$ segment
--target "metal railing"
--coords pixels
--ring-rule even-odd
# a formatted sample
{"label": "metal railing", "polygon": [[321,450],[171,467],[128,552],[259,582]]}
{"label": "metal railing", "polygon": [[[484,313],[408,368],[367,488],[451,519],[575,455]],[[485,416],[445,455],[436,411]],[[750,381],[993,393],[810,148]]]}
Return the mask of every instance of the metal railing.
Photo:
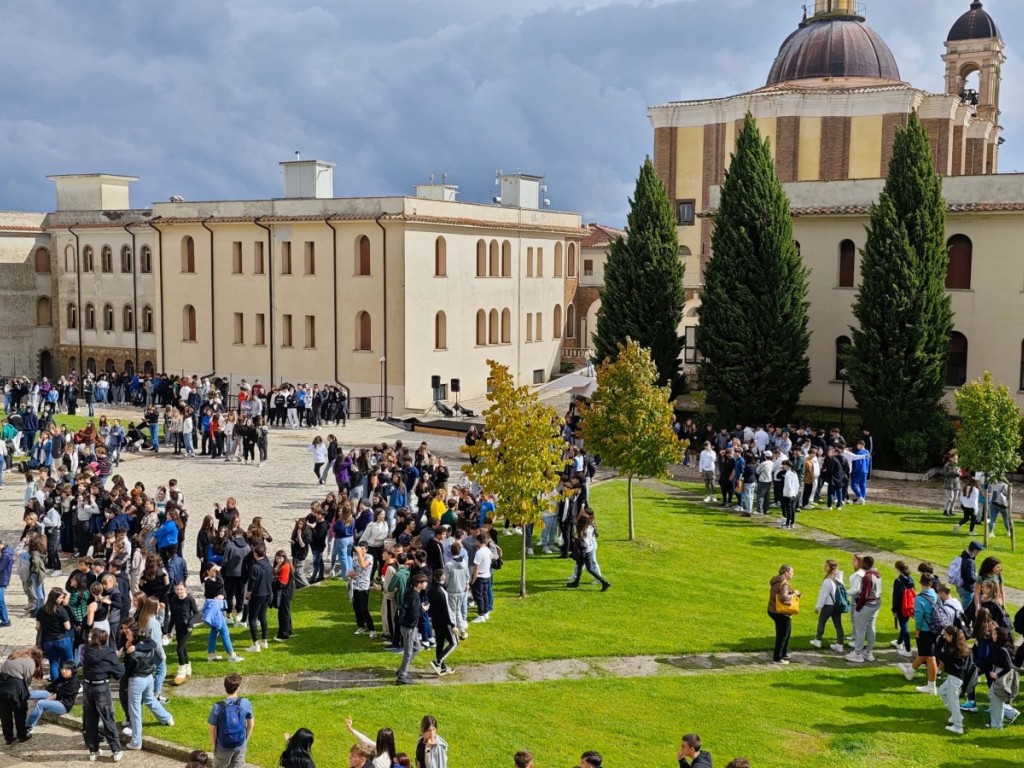
{"label": "metal railing", "polygon": [[563,347],[562,350],[561,355],[563,359],[582,360],[589,359],[593,353],[593,349],[589,347]]}

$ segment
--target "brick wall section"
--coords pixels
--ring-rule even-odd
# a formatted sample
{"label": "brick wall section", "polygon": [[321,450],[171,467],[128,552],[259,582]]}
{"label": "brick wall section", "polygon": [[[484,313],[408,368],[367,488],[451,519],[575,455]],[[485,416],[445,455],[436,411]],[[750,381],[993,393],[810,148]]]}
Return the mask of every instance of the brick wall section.
{"label": "brick wall section", "polygon": [[[704,133],[702,199],[698,203],[698,207],[701,211],[706,210],[710,196],[710,186],[721,185],[724,181],[726,161],[731,148],[725,147],[725,139],[726,127],[724,123],[705,125]],[[700,219],[701,233],[701,250],[700,259],[702,265],[710,253],[710,241],[712,226],[711,220],[704,216]]]}
{"label": "brick wall section", "polygon": [[777,172],[782,183],[796,182],[798,178],[800,117],[778,117],[777,121],[776,134],[776,162]]}
{"label": "brick wall section", "polygon": [[964,126],[954,126],[953,133],[953,138],[951,151],[953,160],[952,171],[952,176],[960,176],[964,174],[965,149],[964,134]]}
{"label": "brick wall section", "polygon": [[672,136],[675,131],[671,128],[656,128],[654,139],[654,163],[656,172],[669,191],[670,199],[674,191],[669,187],[672,149]]}
{"label": "brick wall section", "polygon": [[847,179],[849,175],[849,168],[851,129],[851,119],[847,117],[824,117],[822,121],[822,130],[820,164],[819,176],[821,180],[833,181]]}
{"label": "brick wall section", "polygon": [[966,141],[966,151],[964,175],[982,175],[985,171],[985,140],[980,138],[968,138]]}
{"label": "brick wall section", "polygon": [[880,178],[887,178],[889,166],[892,158],[895,135],[898,128],[906,127],[909,119],[907,114],[895,113],[893,114],[887,114],[883,116],[882,135],[882,153],[880,171]]}
{"label": "brick wall section", "polygon": [[951,121],[943,119],[924,119],[922,123],[928,134],[933,160],[937,173],[943,176],[949,175],[949,169],[951,146]]}

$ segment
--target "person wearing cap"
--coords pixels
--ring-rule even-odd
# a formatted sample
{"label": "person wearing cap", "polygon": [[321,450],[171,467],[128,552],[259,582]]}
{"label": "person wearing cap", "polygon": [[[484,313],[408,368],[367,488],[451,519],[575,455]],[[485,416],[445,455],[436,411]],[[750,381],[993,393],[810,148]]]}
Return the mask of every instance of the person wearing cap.
{"label": "person wearing cap", "polygon": [[977,581],[976,558],[979,552],[985,551],[984,545],[977,541],[971,541],[967,549],[962,552],[959,558],[960,567],[959,580],[949,579],[956,587],[962,604],[967,605],[974,599],[975,585]]}

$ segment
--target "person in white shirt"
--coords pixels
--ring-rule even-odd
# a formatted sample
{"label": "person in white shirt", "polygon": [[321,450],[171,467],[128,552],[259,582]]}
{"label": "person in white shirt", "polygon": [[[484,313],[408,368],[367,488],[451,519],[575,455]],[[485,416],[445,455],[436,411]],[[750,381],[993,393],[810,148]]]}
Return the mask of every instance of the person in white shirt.
{"label": "person in white shirt", "polygon": [[798,497],[801,487],[800,479],[792,468],[791,462],[787,459],[782,462],[783,480],[782,502],[783,522],[782,527],[792,529],[794,525]]}
{"label": "person in white shirt", "polygon": [[756,448],[759,455],[764,453],[769,441],[769,437],[763,426],[758,426],[758,427],[753,436]]}
{"label": "person in white shirt", "polygon": [[706,495],[703,501],[708,502],[714,501],[716,492],[715,476],[715,472],[717,461],[717,455],[712,447],[710,442],[705,442],[704,447],[699,458],[699,467],[705,486]]}
{"label": "person in white shirt", "polygon": [[478,615],[473,621],[473,623],[487,622],[493,605],[492,571],[493,554],[488,536],[482,533],[477,536],[478,547],[475,554],[471,570],[470,587],[477,607]]}
{"label": "person in white shirt", "polygon": [[843,614],[837,609],[836,600],[837,584],[842,584],[844,577],[843,572],[838,569],[838,563],[832,559],[827,559],[824,565],[825,576],[823,580],[815,606],[815,612],[818,616],[818,621],[816,635],[809,643],[816,648],[821,648],[823,635],[826,626],[829,621],[833,623],[836,633],[836,642],[829,648],[838,653],[843,652],[845,635],[842,620]]}

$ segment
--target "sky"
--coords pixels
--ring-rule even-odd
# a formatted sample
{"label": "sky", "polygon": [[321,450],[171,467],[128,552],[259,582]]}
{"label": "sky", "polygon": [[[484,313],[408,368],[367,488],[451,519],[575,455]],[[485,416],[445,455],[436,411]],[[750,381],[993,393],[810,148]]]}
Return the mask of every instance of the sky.
{"label": "sky", "polygon": [[[0,43],[0,209],[47,211],[56,205],[50,174],[105,172],[139,176],[131,194],[134,208],[181,194],[187,200],[252,199],[282,196],[283,183],[278,161],[301,157],[335,162],[335,196],[412,194],[412,186],[445,173],[464,201],[490,201],[496,169],[546,175],[552,208],[582,212],[585,221],[623,225],[639,167],[654,144],[646,107],[667,101],[728,96],[762,86],[779,46],[801,19],[803,0],[332,0],[176,0],[164,4],[128,0],[12,0],[3,4]],[[892,47],[904,80],[929,92],[943,90],[943,40],[970,0],[867,0],[867,21]],[[1007,53],[1002,92],[1004,136],[1001,171],[1024,170],[1024,30],[1024,4],[1018,0],[990,0],[984,4],[1003,32]]]}

